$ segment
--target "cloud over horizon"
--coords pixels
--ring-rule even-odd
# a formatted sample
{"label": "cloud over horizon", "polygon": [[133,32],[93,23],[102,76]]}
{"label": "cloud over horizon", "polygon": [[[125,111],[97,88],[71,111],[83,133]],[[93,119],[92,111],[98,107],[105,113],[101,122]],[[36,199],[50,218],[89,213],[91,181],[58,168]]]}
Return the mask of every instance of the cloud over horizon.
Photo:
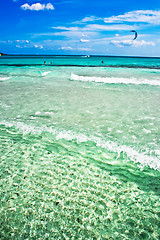
{"label": "cloud over horizon", "polygon": [[115,46],[118,47],[135,47],[150,46],[155,46],[155,43],[154,42],[146,41],[142,40],[142,41],[126,40],[112,40],[110,43],[110,44]]}
{"label": "cloud over horizon", "polygon": [[63,50],[73,50],[73,48],[71,47],[61,47],[58,49]]}

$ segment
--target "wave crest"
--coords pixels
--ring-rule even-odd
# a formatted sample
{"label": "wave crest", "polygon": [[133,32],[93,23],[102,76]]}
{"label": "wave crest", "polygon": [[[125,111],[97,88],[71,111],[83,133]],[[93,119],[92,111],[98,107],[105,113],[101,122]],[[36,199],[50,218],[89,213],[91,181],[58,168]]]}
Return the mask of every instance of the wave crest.
{"label": "wave crest", "polygon": [[113,84],[127,84],[144,85],[149,85],[160,86],[160,81],[158,80],[139,79],[133,78],[125,78],[111,77],[107,77],[87,76],[83,76],[77,75],[72,73],[70,79],[74,81],[92,82],[100,83]]}
{"label": "wave crest", "polygon": [[28,125],[22,122],[11,122],[1,121],[0,125],[4,125],[4,126],[9,128],[13,127],[17,129],[25,135],[28,134],[34,134],[39,135],[45,132],[50,133],[54,136],[57,141],[61,139],[65,139],[67,141],[75,141],[80,144],[84,142],[87,143],[87,142],[91,142],[95,143],[97,147],[100,147],[105,149],[110,152],[117,153],[117,159],[118,159],[121,153],[125,153],[127,155],[128,159],[134,162],[134,163],[138,163],[141,170],[145,167],[149,167],[152,169],[160,171],[160,152],[156,150],[155,149],[156,155],[157,156],[152,156],[138,151],[129,146],[123,145],[118,145],[117,143],[110,140],[106,140],[96,136],[91,135],[87,136],[86,134],[81,133],[77,133],[71,130],[55,129],[57,128],[49,127],[45,126],[45,125],[38,127],[32,125]]}
{"label": "wave crest", "polygon": [[9,77],[0,77],[0,83],[2,81],[9,80],[11,78]]}

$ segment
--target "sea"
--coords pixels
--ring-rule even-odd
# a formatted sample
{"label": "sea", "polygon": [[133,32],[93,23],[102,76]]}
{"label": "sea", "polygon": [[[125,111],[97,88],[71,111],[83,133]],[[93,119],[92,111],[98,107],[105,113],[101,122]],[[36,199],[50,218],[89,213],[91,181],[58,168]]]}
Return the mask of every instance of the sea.
{"label": "sea", "polygon": [[0,56],[0,195],[0,240],[7,240],[95,240],[137,240],[141,239],[160,240],[160,58],[126,57],[96,56],[30,56],[8,56]]}

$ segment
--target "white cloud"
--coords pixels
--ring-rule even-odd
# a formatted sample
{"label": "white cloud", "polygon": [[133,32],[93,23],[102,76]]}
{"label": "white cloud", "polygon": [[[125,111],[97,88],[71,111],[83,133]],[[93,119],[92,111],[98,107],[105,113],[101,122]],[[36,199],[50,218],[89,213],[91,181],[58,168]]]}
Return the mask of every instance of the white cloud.
{"label": "white cloud", "polygon": [[74,50],[79,51],[91,51],[91,49],[89,48],[82,48],[80,47],[76,48],[78,47],[73,48],[68,46],[69,47],[67,47],[63,46],[65,47],[60,47],[59,50],[69,50],[76,51]]}
{"label": "white cloud", "polygon": [[80,42],[89,42],[89,40],[87,39],[80,39]]}
{"label": "white cloud", "polygon": [[47,3],[46,5],[46,9],[49,10],[54,10],[54,8],[52,4],[51,3]]}
{"label": "white cloud", "polygon": [[90,17],[86,17],[81,20],[81,22],[84,22],[82,23],[87,22],[91,22],[99,20],[101,20],[103,19],[98,17],[92,16],[88,16]]}
{"label": "white cloud", "polygon": [[134,11],[128,12],[122,15],[107,17],[109,18],[104,18],[104,22],[109,23],[115,23],[132,22],[149,23],[156,24],[160,24],[160,11],[148,10],[138,10]]}
{"label": "white cloud", "polygon": [[27,3],[24,4],[20,7],[24,10],[32,10],[36,11],[43,10],[54,10],[54,8],[52,4],[51,3],[47,3],[45,6],[45,4],[37,3],[30,5]]}
{"label": "white cloud", "polygon": [[[22,45],[22,44],[25,44],[25,43],[30,43],[28,40],[16,40],[14,41],[15,43],[18,43]],[[13,41],[12,42],[13,42]]]}
{"label": "white cloud", "polygon": [[91,51],[91,49],[89,48],[77,48],[78,51]]}
{"label": "white cloud", "polygon": [[[90,25],[85,25],[87,26],[83,29],[88,30],[94,30],[107,31],[122,30],[130,30],[131,28],[131,26],[130,25],[122,24],[105,25],[95,24],[88,24]],[[137,26],[135,26],[134,29],[137,29]]]}
{"label": "white cloud", "polygon": [[[79,29],[79,31],[67,31],[57,32],[53,32],[39,33],[33,34],[34,38],[41,36],[61,36],[74,39],[76,38],[77,39],[78,37],[78,40],[81,39],[82,35],[82,32],[84,32],[84,29]],[[91,38],[96,36],[97,34],[97,32],[93,31],[89,31],[89,33],[86,29],[85,31],[88,33],[84,35],[87,37],[89,36]]]}
{"label": "white cloud", "polygon": [[15,42],[20,43],[29,43],[29,41],[27,40],[15,40]]}
{"label": "white cloud", "polygon": [[56,32],[51,34],[51,35],[58,36],[63,36],[69,38],[78,38],[76,37],[80,38],[81,36],[81,32],[73,31],[66,31],[64,32]]}
{"label": "white cloud", "polygon": [[74,31],[78,31],[79,28],[77,27],[67,27],[63,26],[60,26],[56,27],[51,27],[54,29],[63,30]]}
{"label": "white cloud", "polygon": [[145,40],[140,41],[128,40],[120,40],[122,41],[118,40],[114,40],[110,42],[110,44],[115,46],[118,47],[128,47],[126,46],[131,47],[135,47],[150,46],[154,46],[155,44],[154,42],[144,41]]}
{"label": "white cloud", "polygon": [[44,46],[40,45],[35,44],[34,47],[37,48],[43,49],[43,47]]}
{"label": "white cloud", "polygon": [[73,48],[71,47],[61,47],[58,49],[63,50],[73,50]]}
{"label": "white cloud", "polygon": [[[80,36],[86,36],[88,35],[83,33],[83,32],[87,32],[88,34],[88,30],[91,34],[93,30],[94,32],[101,31],[110,31],[121,30],[125,30],[129,31],[131,28],[131,26],[126,24],[111,24],[107,25],[101,24],[89,24],[83,27],[68,27],[62,26],[52,27],[53,29],[60,30],[67,30],[69,34],[74,32],[80,34],[82,35]],[[66,32],[56,32],[58,33],[54,33],[54,35],[66,35]],[[138,25],[137,27],[135,24],[134,29],[138,29]]]}
{"label": "white cloud", "polygon": [[82,37],[87,37],[87,35],[83,33],[82,32]]}
{"label": "white cloud", "polygon": [[16,45],[17,48],[24,48],[22,46]]}
{"label": "white cloud", "polygon": [[22,48],[20,49],[24,48],[28,48],[28,46],[24,45],[23,46],[17,45],[15,46],[18,48]]}
{"label": "white cloud", "polygon": [[101,20],[102,20],[104,19],[99,17],[93,16],[90,16],[86,17],[78,21],[72,23],[77,24],[83,24],[89,22],[93,22]]}
{"label": "white cloud", "polygon": [[114,16],[103,18],[98,17],[94,16],[90,16],[86,17],[79,21],[78,21],[74,23],[80,24],[90,22],[100,21],[104,21],[106,23],[122,23],[126,22],[133,23],[147,23],[156,24],[160,24],[160,11],[152,10],[137,10],[133,11],[127,12],[121,15]]}

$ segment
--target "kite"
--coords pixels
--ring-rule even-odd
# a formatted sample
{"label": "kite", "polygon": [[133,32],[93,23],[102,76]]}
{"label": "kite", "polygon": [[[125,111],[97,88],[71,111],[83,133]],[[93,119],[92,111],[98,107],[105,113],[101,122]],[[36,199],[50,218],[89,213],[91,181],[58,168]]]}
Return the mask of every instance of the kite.
{"label": "kite", "polygon": [[136,39],[138,35],[136,31],[134,30],[129,31],[135,33],[135,37],[132,39],[135,40]]}

